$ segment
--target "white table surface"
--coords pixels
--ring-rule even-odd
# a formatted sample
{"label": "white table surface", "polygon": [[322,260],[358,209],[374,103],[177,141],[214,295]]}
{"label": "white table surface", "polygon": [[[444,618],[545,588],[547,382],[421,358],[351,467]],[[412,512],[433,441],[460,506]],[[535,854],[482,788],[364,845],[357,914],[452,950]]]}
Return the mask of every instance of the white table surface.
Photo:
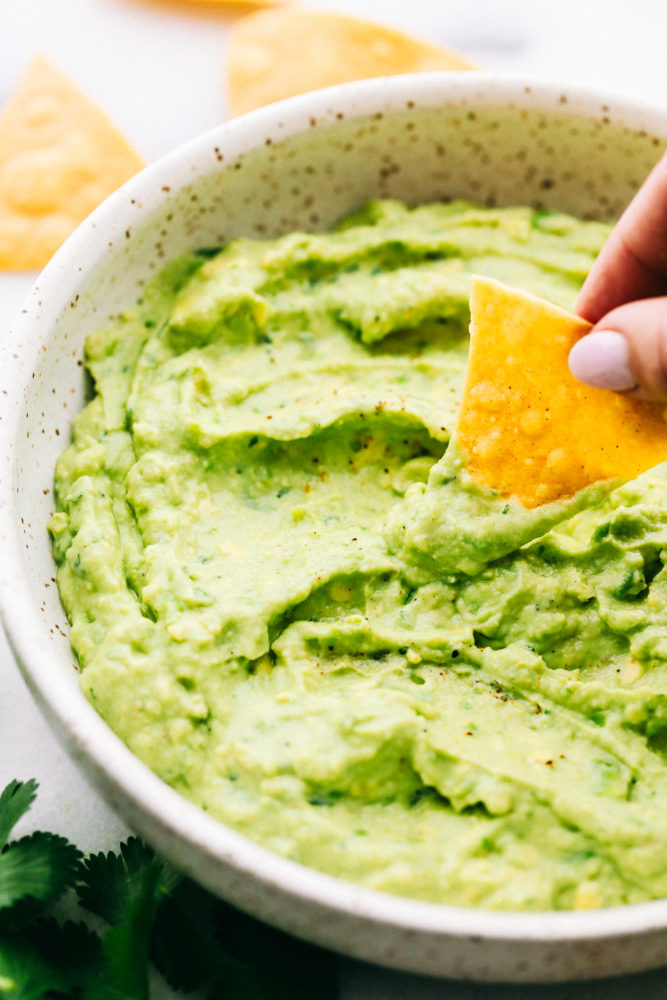
{"label": "white table surface", "polygon": [[[223,12],[181,0],[0,0],[0,106],[6,101],[31,55],[41,51],[77,82],[107,112],[148,162],[227,117],[224,72],[226,29],[232,19],[245,13],[240,5]],[[657,0],[560,0],[548,3],[537,0],[353,0],[304,0],[303,6],[340,11],[383,22],[462,51],[479,65],[493,70],[524,72],[569,82],[589,84],[667,105],[667,72],[664,55],[667,36],[667,1]],[[37,827],[60,831],[86,851],[112,850],[129,831],[86,782],[56,742],[21,679],[4,637],[0,635],[0,790],[10,779],[35,777],[41,783],[37,802],[21,827],[24,833]],[[606,1000],[663,1000],[667,995],[667,971],[604,983],[550,987],[483,986],[423,979],[341,959],[342,1000],[440,1000],[593,1000],[605,995]],[[32,284],[35,274],[0,274],[0,337],[4,334]],[[173,996],[163,985],[154,989],[156,1000]]]}

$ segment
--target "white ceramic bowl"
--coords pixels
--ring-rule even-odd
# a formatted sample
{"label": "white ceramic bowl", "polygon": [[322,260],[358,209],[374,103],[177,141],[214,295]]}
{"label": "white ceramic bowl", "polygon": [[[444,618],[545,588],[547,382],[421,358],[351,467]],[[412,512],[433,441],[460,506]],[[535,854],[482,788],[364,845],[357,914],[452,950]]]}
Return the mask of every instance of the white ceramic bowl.
{"label": "white ceramic bowl", "polygon": [[51,510],[54,461],[67,442],[72,419],[84,402],[82,347],[86,333],[138,297],[143,283],[164,261],[189,248],[221,243],[237,235],[270,235],[296,228],[324,228],[371,197],[395,196],[413,203],[457,195],[492,204],[528,203],[597,218],[615,218],[667,145],[667,112],[600,94],[543,83],[472,73],[387,78],[315,92],[247,115],[198,138],[142,172],[105,202],[70,238],[41,275],[3,348],[0,363],[0,470],[1,608],[5,629],[28,684],[66,746],[113,807],[157,849],[206,886],[251,913],[307,939],[357,957],[420,973],[493,981],[554,981],[616,974],[667,965],[667,900],[600,911],[533,914],[477,911],[414,901],[373,892],[300,866],[255,845],[191,805],[149,771],[108,728],[80,692],[64,614],[58,598],[46,524]]}

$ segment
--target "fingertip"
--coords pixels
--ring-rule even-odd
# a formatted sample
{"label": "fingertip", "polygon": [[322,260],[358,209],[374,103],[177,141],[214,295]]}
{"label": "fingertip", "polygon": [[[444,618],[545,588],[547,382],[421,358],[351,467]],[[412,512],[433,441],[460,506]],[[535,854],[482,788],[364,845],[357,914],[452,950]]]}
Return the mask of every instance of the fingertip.
{"label": "fingertip", "polygon": [[[600,344],[602,350],[598,351],[594,341],[585,348],[579,348],[574,361],[573,374],[580,370],[584,380],[589,384],[624,392],[645,400],[667,400],[667,295],[626,303],[607,314],[583,341],[605,334],[605,342]],[[598,357],[585,360],[590,370],[584,370],[579,351],[595,353]],[[620,388],[628,369],[634,377],[634,385]],[[596,369],[609,367],[609,378],[603,382]],[[589,375],[597,380],[591,381]]]}
{"label": "fingertip", "polygon": [[614,330],[598,330],[581,338],[570,351],[568,362],[571,374],[579,381],[591,387],[619,391],[630,391],[637,387],[638,381],[631,367],[629,345],[622,333]]}

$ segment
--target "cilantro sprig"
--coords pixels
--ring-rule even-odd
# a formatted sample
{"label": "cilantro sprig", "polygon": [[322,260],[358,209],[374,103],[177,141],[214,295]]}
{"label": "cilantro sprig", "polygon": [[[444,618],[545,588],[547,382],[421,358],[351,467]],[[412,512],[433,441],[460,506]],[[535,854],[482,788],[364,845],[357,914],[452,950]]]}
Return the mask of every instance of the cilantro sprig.
{"label": "cilantro sprig", "polygon": [[[292,938],[232,908],[181,874],[136,836],[119,846],[119,851],[85,856],[63,836],[41,831],[10,841],[12,830],[30,808],[37,793],[36,781],[12,781],[0,794],[0,999],[13,1000],[149,1000],[150,967],[156,967],[173,988],[218,1000],[333,1000],[338,996],[335,960],[331,954]],[[83,909],[98,918],[99,932],[84,921],[58,920],[56,903],[67,894],[73,895]]]}

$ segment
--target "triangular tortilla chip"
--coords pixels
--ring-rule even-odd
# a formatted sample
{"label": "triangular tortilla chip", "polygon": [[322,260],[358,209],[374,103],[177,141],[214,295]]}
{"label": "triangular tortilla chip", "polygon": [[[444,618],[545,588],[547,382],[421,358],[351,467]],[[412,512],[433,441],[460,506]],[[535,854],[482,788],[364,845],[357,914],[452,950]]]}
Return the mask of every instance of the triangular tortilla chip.
{"label": "triangular tortilla chip", "polygon": [[394,74],[435,70],[463,70],[476,68],[466,59],[457,53],[431,45],[380,25],[333,13],[295,9],[257,12],[237,21],[230,28],[228,53],[230,114],[237,115],[290,96],[344,82]]}
{"label": "triangular tortilla chip", "polygon": [[108,195],[142,167],[144,163],[99,109],[66,78],[42,57],[36,57],[0,117],[0,268],[7,270],[25,270],[41,268],[78,224]]}
{"label": "triangular tortilla chip", "polygon": [[667,459],[667,423],[664,404],[641,402],[607,390],[585,387],[568,372],[568,353],[575,342],[592,328],[586,321],[543,300],[490,279],[474,277],[471,292],[471,348],[456,437],[468,471],[476,481],[531,508],[572,495],[591,483],[614,478],[626,481]]}
{"label": "triangular tortilla chip", "polygon": [[238,5],[241,6],[251,6],[262,7],[279,6],[291,0],[188,0],[192,3],[201,3],[226,7]]}
{"label": "triangular tortilla chip", "polygon": [[156,0],[157,4],[162,3],[181,6],[186,5],[209,7],[232,10],[236,7],[252,7],[259,8],[279,6],[292,1],[290,0]]}

